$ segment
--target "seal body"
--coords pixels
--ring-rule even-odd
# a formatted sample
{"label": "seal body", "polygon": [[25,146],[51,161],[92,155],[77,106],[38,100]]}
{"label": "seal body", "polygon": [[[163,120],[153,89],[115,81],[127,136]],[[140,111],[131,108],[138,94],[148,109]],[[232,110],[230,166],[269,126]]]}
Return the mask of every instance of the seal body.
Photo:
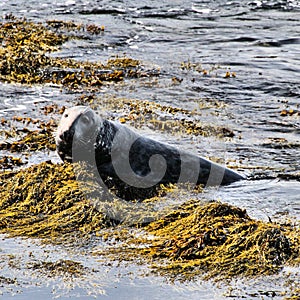
{"label": "seal body", "polygon": [[103,119],[94,112],[91,108],[83,106],[76,106],[66,110],[63,115],[57,131],[56,140],[57,151],[63,161],[84,160],[96,166],[100,176],[106,182],[111,181],[117,186],[130,190],[135,189],[138,195],[144,194],[143,192],[151,189],[161,184],[176,183],[184,183],[189,182],[193,184],[201,184],[210,186],[221,185],[225,185],[245,178],[234,171],[196,155],[183,151],[164,143],[140,135],[126,126],[118,123]]}

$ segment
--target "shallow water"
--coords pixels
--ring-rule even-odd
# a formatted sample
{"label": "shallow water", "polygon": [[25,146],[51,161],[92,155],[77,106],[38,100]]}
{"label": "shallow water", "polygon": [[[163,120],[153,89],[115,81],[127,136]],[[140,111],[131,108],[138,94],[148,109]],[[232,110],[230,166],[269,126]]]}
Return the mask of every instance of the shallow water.
{"label": "shallow water", "polygon": [[[257,172],[264,175],[262,180],[247,181],[209,192],[208,197],[225,201],[246,208],[251,216],[265,220],[284,217],[300,219],[299,184],[298,180],[267,179],[278,173],[290,174],[299,173],[300,167],[299,151],[300,113],[281,117],[282,109],[300,110],[300,1],[192,1],[145,1],[138,4],[134,1],[45,1],[41,4],[35,0],[21,1],[4,1],[0,3],[1,14],[12,13],[17,16],[39,21],[51,19],[69,20],[106,26],[104,34],[89,40],[76,40],[68,42],[55,55],[83,60],[104,61],[113,55],[127,55],[161,69],[161,75],[155,78],[131,79],[122,84],[103,87],[99,94],[155,101],[164,104],[191,109],[199,106],[199,99],[217,100],[225,104],[224,108],[217,110],[217,116],[214,107],[204,110],[200,118],[204,122],[225,125],[234,130],[236,136],[227,143],[198,137],[193,140],[154,132],[146,128],[142,130],[155,137],[207,157],[217,157],[225,159],[229,165],[238,165],[241,173],[248,175]],[[203,288],[199,288],[199,283],[188,286],[164,284],[160,278],[145,278],[138,276],[132,280],[130,276],[119,279],[117,273],[125,274],[128,268],[113,269],[106,279],[100,282],[110,299],[125,299],[129,297],[137,299],[159,299],[164,292],[174,299],[189,298],[193,299],[222,298],[224,290],[203,283]],[[50,86],[26,86],[0,83],[0,117],[10,118],[19,113],[38,118],[39,110],[35,108],[40,104],[71,104],[78,95]],[[57,282],[46,283],[38,281],[29,288],[21,288],[22,292],[13,298],[26,299],[34,293],[38,298],[50,299]],[[2,239],[0,245],[2,249],[7,245],[18,252],[27,247],[17,241]],[[53,152],[32,158],[32,163],[48,159],[59,160]],[[182,62],[195,64],[195,68],[186,70],[179,68]],[[285,147],[274,147],[277,140],[285,138]],[[234,72],[236,77],[224,78],[227,71]],[[83,299],[84,289],[74,289]],[[173,77],[182,79],[181,84],[172,82]],[[259,290],[259,285],[253,284],[252,289]],[[272,285],[271,277],[264,286]],[[208,75],[203,74],[202,69],[208,70]],[[60,296],[67,298],[70,292]],[[33,248],[40,252],[38,245]],[[25,282],[30,280],[25,276]],[[5,297],[14,292],[8,292]]]}
{"label": "shallow water", "polygon": [[[1,294],[6,299],[44,299],[50,299],[54,298],[65,299],[75,298],[84,299],[93,299],[97,298],[114,299],[161,299],[170,296],[174,299],[179,299],[185,295],[185,290],[188,289],[191,299],[207,299],[211,299],[209,294],[207,294],[207,289],[212,289],[212,284],[208,283],[192,284],[188,285],[180,283],[173,284],[165,282],[160,278],[151,275],[146,277],[142,276],[143,270],[134,266],[112,265],[104,262],[97,257],[93,257],[91,253],[74,249],[71,250],[64,247],[44,245],[36,241],[18,238],[14,239],[6,239],[5,236],[1,236],[1,255],[3,259],[7,255],[11,256],[8,264],[4,263],[5,258],[1,264],[1,276],[4,276],[17,279],[17,284],[13,285],[9,285],[1,288]],[[81,262],[87,267],[92,267],[96,270],[79,277],[65,275],[56,277],[48,275],[41,276],[40,272],[29,267],[37,262],[43,261],[54,262],[62,259],[68,259]],[[218,291],[219,295],[223,292]]]}

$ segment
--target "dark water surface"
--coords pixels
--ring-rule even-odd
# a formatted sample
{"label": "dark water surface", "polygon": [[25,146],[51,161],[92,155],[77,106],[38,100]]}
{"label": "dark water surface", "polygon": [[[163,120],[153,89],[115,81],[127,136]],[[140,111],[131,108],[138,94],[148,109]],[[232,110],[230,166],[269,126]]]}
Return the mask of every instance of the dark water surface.
{"label": "dark water surface", "polygon": [[[113,55],[127,55],[160,69],[160,77],[154,78],[126,80],[123,84],[103,87],[99,94],[153,101],[163,104],[190,109],[199,108],[200,98],[225,104],[216,111],[213,106],[204,110],[200,121],[228,126],[236,133],[235,137],[226,143],[196,137],[193,141],[150,132],[154,136],[198,153],[203,156],[224,158],[229,164],[240,160],[239,171],[247,176],[257,172],[263,174],[264,180],[248,181],[208,192],[209,196],[246,208],[252,217],[267,220],[285,215],[298,220],[300,216],[300,188],[299,179],[274,179],[274,174],[284,173],[286,178],[299,173],[300,167],[300,1],[184,1],[45,1],[41,2],[34,0],[21,1],[1,0],[0,11],[3,15],[10,13],[36,21],[43,21],[51,19],[69,20],[106,26],[104,34],[90,40],[68,41],[56,55],[81,60],[104,61]],[[147,278],[125,274],[138,271],[120,267],[109,270],[99,267],[106,275],[100,275],[95,285],[100,290],[96,297],[102,299],[101,290],[106,293],[105,299],[160,299],[168,297],[175,299],[225,299],[225,289],[215,287],[209,283],[169,284],[162,278]],[[9,118],[16,114],[27,112],[29,116],[37,117],[32,109],[37,102],[62,104],[72,102],[77,95],[48,86],[29,87],[0,83],[0,115]],[[76,283],[74,288],[59,286],[60,292],[54,291],[59,283],[55,281],[46,283],[32,275],[16,274],[17,279],[23,278],[25,283],[32,280],[32,287],[25,290],[20,286],[21,293],[15,295],[14,299],[49,299],[56,296],[63,298],[76,295],[83,299],[92,299],[86,287],[89,278],[81,285]],[[260,299],[259,289],[281,290],[280,275],[255,282],[239,283],[234,295],[238,298],[243,296]],[[0,244],[3,253],[8,246],[20,252],[27,248],[26,242],[3,239]],[[299,112],[286,116],[280,115],[283,109],[292,109]],[[64,255],[64,249],[52,249],[58,258]],[[16,291],[4,290],[5,300]],[[224,78],[227,71],[236,73],[236,77]],[[193,66],[187,69],[180,67],[183,62]],[[41,156],[35,158],[35,162],[50,158]],[[180,79],[181,83],[175,84],[172,77]],[[57,160],[56,154],[49,154],[53,160]],[[82,255],[81,261],[92,259]],[[284,270],[295,274],[300,270]],[[284,146],[277,143],[284,138]],[[202,69],[209,71],[207,75],[203,74]],[[96,262],[86,261],[90,265]]]}

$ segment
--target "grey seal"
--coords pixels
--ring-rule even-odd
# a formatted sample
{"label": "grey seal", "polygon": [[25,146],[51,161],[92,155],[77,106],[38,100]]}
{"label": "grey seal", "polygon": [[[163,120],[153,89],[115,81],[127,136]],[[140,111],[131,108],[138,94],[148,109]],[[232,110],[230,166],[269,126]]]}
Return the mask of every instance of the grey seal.
{"label": "grey seal", "polygon": [[162,142],[144,136],[122,124],[102,118],[93,110],[89,107],[83,106],[76,106],[65,110],[63,114],[55,136],[57,151],[63,161],[74,161],[75,157],[95,165],[104,183],[132,191],[128,194],[120,193],[123,198],[146,198],[151,190],[161,184],[182,183],[202,184],[207,186],[226,185],[245,178],[233,170],[212,162],[204,158],[182,150]]}

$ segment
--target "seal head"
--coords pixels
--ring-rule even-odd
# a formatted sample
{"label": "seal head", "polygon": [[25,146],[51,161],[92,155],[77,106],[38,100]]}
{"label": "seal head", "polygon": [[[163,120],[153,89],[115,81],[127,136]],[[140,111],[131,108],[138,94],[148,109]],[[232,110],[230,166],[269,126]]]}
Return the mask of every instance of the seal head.
{"label": "seal head", "polygon": [[56,143],[57,151],[62,160],[72,162],[73,155],[72,154],[73,151],[84,151],[82,150],[90,151],[92,146],[95,141],[102,123],[102,119],[90,108],[85,106],[76,106],[71,108],[66,109],[62,117],[58,127],[55,139]]}

